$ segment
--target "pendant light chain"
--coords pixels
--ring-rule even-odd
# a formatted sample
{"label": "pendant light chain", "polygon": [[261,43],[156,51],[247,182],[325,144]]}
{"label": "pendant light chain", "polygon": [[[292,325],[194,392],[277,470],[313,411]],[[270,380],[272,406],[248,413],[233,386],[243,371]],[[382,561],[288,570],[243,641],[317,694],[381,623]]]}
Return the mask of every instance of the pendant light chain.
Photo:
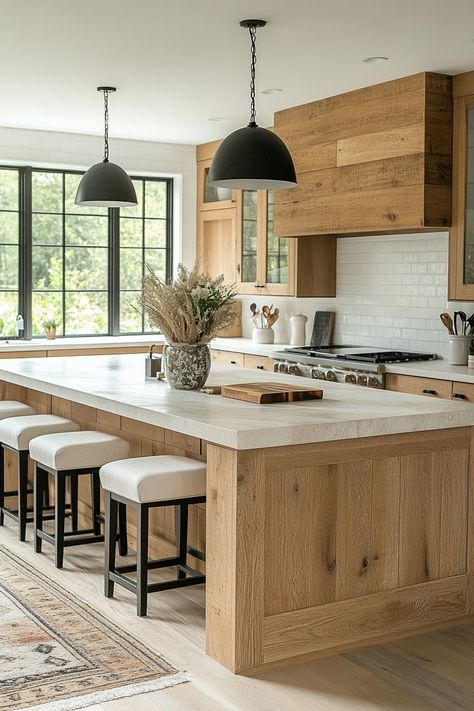
{"label": "pendant light chain", "polygon": [[251,109],[249,126],[256,126],[256,115],[255,92],[255,87],[256,63],[257,59],[256,54],[256,27],[252,25],[249,29],[251,44],[251,59],[250,82],[250,89]]}
{"label": "pendant light chain", "polygon": [[104,158],[104,162],[108,162],[109,158],[109,147],[108,138],[109,122],[108,99],[109,92],[106,90],[103,91],[104,97]]}

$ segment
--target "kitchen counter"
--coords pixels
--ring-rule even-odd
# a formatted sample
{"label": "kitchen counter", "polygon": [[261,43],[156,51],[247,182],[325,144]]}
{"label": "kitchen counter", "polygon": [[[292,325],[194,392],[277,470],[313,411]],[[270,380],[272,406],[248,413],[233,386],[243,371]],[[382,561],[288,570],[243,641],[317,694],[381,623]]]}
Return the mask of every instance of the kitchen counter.
{"label": "kitchen counter", "polygon": [[22,352],[26,352],[62,350],[76,350],[96,348],[114,348],[140,346],[146,346],[154,343],[161,344],[165,343],[163,335],[135,335],[133,336],[99,336],[68,338],[59,338],[52,340],[41,338],[29,340],[0,340],[0,359],[2,353],[14,353],[18,352],[20,358]]}
{"label": "kitchen counter", "polygon": [[[0,363],[0,379],[106,411],[203,439],[220,445],[242,450],[348,439],[474,425],[474,407],[468,404],[364,388],[353,388],[337,383],[307,381],[308,386],[320,387],[324,393],[323,400],[261,406],[201,393],[171,390],[164,381],[144,380],[144,355],[114,355],[47,359],[16,359]],[[258,372],[222,365],[213,365],[208,385],[218,385],[254,381],[295,382],[295,376]]]}
{"label": "kitchen counter", "polygon": [[[41,411],[72,418],[84,429],[99,429],[129,440],[132,457],[160,454],[178,454],[207,461],[206,508],[190,506],[190,546],[206,547],[206,653],[235,673],[253,674],[272,666],[353,649],[365,644],[396,639],[423,629],[457,623],[474,614],[474,546],[469,521],[474,521],[474,405],[327,382],[310,383],[323,389],[323,400],[289,404],[254,405],[196,392],[172,391],[166,383],[145,379],[143,354],[19,359],[0,361],[0,395],[6,399],[19,399]],[[212,368],[209,384],[257,381],[302,382],[293,376],[248,370],[219,364]],[[167,518],[155,516],[150,527],[153,548],[165,556],[174,555],[175,533]],[[89,490],[79,490],[81,525],[88,525],[90,511]],[[14,487],[16,468],[7,451],[6,486]]]}

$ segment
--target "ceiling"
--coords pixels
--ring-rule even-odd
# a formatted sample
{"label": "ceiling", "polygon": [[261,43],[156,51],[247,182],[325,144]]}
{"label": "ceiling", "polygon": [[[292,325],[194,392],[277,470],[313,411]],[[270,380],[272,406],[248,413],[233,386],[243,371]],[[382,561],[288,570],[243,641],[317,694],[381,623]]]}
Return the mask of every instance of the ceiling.
{"label": "ceiling", "polygon": [[[85,0],[0,0],[2,35],[0,46],[0,125],[99,134],[102,129],[102,99],[94,89],[101,84],[117,85],[119,91],[110,98],[110,136],[196,144],[220,137],[248,122],[249,40],[247,31],[239,28],[238,21],[251,16],[266,19],[269,24],[257,34],[257,119],[260,125],[271,125],[276,110],[425,70],[453,74],[474,69],[474,2],[470,0],[233,0]],[[380,64],[365,64],[363,57],[385,55],[390,60]],[[281,88],[281,94],[261,94],[266,88]],[[208,121],[213,117],[225,117],[221,122]]]}

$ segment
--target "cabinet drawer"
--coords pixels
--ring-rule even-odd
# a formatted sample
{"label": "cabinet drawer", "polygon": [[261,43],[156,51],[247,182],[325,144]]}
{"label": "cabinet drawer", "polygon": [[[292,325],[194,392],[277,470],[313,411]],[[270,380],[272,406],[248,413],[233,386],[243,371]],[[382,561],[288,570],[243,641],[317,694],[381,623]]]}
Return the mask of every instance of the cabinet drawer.
{"label": "cabinet drawer", "polygon": [[244,366],[244,355],[240,353],[224,351],[211,349],[211,356],[212,362],[220,363],[242,367]]}
{"label": "cabinet drawer", "polygon": [[257,356],[245,354],[243,363],[245,368],[251,368],[260,370],[271,371],[273,372],[273,361],[271,358],[263,356]]}
{"label": "cabinet drawer", "polygon": [[474,403],[474,384],[472,384],[461,382],[456,382],[456,381],[452,383],[452,399],[472,403]]}
{"label": "cabinet drawer", "polygon": [[451,381],[429,378],[392,374],[386,374],[386,389],[389,390],[419,395],[423,395],[451,399],[452,385]]}

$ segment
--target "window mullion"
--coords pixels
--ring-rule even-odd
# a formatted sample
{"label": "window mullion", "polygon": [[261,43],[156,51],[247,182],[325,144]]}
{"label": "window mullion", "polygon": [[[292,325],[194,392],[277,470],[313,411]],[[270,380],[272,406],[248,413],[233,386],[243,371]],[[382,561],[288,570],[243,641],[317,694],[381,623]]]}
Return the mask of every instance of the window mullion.
{"label": "window mullion", "polygon": [[109,333],[112,335],[120,335],[120,212],[119,208],[110,208],[109,213],[109,283],[108,287],[109,291]]}
{"label": "window mullion", "polygon": [[20,169],[20,212],[21,216],[20,223],[20,292],[19,304],[20,312],[24,320],[24,338],[28,340],[32,339],[32,170],[29,166]]}

